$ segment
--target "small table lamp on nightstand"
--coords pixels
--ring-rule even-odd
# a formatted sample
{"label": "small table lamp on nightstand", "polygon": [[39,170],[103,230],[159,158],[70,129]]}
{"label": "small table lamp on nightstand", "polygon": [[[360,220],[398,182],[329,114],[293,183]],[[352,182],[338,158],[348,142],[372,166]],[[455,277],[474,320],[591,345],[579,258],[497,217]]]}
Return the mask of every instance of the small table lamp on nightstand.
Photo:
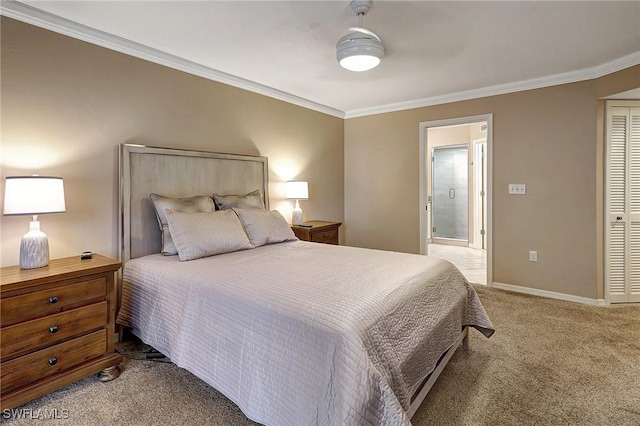
{"label": "small table lamp on nightstand", "polygon": [[296,201],[295,206],[292,213],[292,225],[298,225],[303,222],[302,211],[299,206],[299,200],[304,200],[308,199],[308,183],[305,181],[288,181],[286,188],[286,199],[295,199]]}
{"label": "small table lamp on nightstand", "polygon": [[20,269],[32,269],[47,266],[49,262],[49,249],[47,236],[40,229],[40,225],[37,216],[41,214],[61,213],[66,211],[65,205],[63,181],[61,177],[31,176],[16,176],[6,177],[5,186],[4,209],[4,215],[8,216],[15,215],[32,215],[33,219],[30,223],[30,230],[22,238],[20,248]]}

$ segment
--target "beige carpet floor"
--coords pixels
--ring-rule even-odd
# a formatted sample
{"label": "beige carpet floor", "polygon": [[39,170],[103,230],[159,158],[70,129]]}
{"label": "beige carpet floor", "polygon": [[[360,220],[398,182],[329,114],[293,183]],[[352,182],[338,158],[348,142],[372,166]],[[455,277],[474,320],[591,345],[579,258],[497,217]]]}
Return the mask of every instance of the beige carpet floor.
{"label": "beige carpet floor", "polygon": [[[498,332],[488,340],[473,330],[470,351],[458,350],[411,422],[417,425],[640,425],[640,305],[595,307],[511,293],[479,286],[477,290]],[[196,377],[168,362],[143,360],[145,346],[134,342],[125,342],[117,347],[127,356],[122,376],[112,382],[102,383],[91,377],[19,407],[17,412],[28,417],[7,419],[7,411],[1,414],[0,422],[10,425],[44,424],[67,425],[252,425],[236,405]],[[43,417],[57,414],[58,420],[38,420],[31,417]]]}

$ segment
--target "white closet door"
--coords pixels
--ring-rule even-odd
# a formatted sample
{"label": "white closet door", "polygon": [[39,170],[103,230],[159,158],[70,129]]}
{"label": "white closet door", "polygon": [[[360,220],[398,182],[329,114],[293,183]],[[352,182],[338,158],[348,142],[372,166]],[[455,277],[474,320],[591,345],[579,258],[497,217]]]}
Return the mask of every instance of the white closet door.
{"label": "white closet door", "polygon": [[629,301],[634,302],[640,302],[640,107],[635,108],[630,108],[630,139],[629,184],[630,212],[629,216],[630,266],[630,286],[629,290],[630,294]]}
{"label": "white closet door", "polygon": [[605,263],[606,283],[608,289],[609,303],[640,302],[640,107],[622,106],[613,106],[608,108],[607,121],[607,164],[608,198],[607,202],[608,214],[608,224],[606,232],[607,246]]}

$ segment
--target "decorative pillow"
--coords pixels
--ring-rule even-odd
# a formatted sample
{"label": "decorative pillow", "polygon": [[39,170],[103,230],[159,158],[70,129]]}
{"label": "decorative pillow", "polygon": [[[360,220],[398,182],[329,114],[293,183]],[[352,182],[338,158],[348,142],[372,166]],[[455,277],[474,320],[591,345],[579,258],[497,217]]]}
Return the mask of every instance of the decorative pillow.
{"label": "decorative pillow", "polygon": [[265,206],[263,194],[261,189],[258,189],[243,196],[233,195],[223,195],[213,194],[213,198],[219,210],[225,210],[233,208],[258,209],[265,210]]}
{"label": "decorative pillow", "polygon": [[171,234],[181,262],[214,255],[253,248],[236,214],[232,210],[200,213],[185,213],[167,210],[167,217]]}
{"label": "decorative pillow", "polygon": [[187,213],[204,212],[211,212],[215,211],[215,206],[211,197],[205,196],[197,196],[186,198],[172,198],[153,193],[149,194],[155,208],[157,217],[162,234],[162,255],[177,255],[178,253],[174,244],[172,238],[168,225],[166,210],[170,210]]}
{"label": "decorative pillow", "polygon": [[252,245],[256,247],[268,244],[277,243],[286,241],[297,240],[297,238],[281,213],[276,210],[268,211],[253,209],[234,208],[233,210],[237,214]]}

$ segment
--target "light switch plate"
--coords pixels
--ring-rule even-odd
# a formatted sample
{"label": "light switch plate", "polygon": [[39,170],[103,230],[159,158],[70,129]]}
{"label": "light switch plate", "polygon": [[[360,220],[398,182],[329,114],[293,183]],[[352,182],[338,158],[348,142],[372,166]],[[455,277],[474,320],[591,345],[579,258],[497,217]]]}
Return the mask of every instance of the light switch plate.
{"label": "light switch plate", "polygon": [[526,192],[526,185],[524,184],[509,184],[508,191],[509,194],[524,195]]}

